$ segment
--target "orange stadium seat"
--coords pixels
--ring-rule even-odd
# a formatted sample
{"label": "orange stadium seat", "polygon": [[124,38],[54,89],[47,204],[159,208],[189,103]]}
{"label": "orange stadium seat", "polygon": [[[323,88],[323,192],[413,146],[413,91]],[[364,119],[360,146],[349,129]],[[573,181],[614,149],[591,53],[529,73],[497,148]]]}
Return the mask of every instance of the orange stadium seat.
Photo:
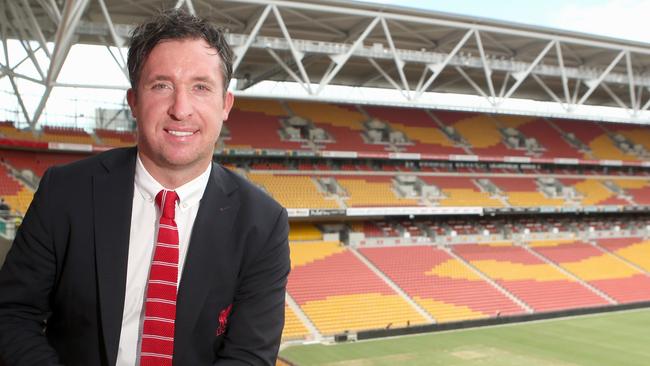
{"label": "orange stadium seat", "polygon": [[400,287],[438,322],[444,322],[493,317],[499,315],[523,314],[525,310],[493,287],[464,264],[440,249],[430,246],[413,246],[407,247],[363,248],[359,251]]}
{"label": "orange stadium seat", "polygon": [[627,263],[607,252],[586,243],[578,241],[542,241],[540,242],[530,242],[531,248],[586,282],[605,293],[619,303],[626,303],[642,301],[650,301],[650,276],[642,272],[637,268]]}
{"label": "orange stadium seat", "polygon": [[323,243],[291,244],[292,271],[289,278],[288,291],[322,335],[331,335],[343,332],[382,328],[389,326],[402,326],[422,324],[426,321],[407,301],[394,291],[354,255],[347,249],[334,242],[321,242]]}
{"label": "orange stadium seat", "polygon": [[521,247],[514,246],[511,242],[501,244],[482,244],[456,245],[452,246],[453,251],[532,308],[537,312],[589,307],[607,305],[607,301],[556,268],[538,258]]}

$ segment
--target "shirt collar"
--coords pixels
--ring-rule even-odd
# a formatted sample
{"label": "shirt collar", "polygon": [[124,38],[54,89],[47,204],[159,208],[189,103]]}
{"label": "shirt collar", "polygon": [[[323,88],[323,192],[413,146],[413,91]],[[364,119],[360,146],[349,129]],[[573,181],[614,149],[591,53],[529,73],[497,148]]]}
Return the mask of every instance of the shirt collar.
{"label": "shirt collar", "polygon": [[[199,203],[207,186],[209,179],[212,164],[210,164],[202,174],[192,180],[177,188],[175,190],[179,198],[179,207],[181,211],[188,209]],[[135,174],[135,187],[146,201],[153,202],[156,195],[161,190],[166,188],[153,178],[143,165],[138,153]]]}

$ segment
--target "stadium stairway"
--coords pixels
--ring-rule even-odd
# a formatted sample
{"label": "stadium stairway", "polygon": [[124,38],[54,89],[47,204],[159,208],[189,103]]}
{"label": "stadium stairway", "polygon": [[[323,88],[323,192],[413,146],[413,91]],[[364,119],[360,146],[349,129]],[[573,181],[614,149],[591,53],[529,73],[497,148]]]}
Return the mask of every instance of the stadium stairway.
{"label": "stadium stairway", "polygon": [[650,275],[650,240],[645,240],[639,237],[634,237],[630,238],[622,238],[600,239],[594,241],[592,244],[618,257],[637,269],[641,272]]}
{"label": "stadium stairway", "polygon": [[617,304],[616,300],[612,298],[608,295],[602,291],[566,269],[557,263],[551,260],[545,256],[538,252],[527,246],[523,246],[527,251],[539,259],[552,266],[569,277],[580,283],[583,286],[599,296],[604,299],[611,304]]}
{"label": "stadium stairway", "polygon": [[573,240],[561,242],[535,242],[530,244],[534,250],[563,267],[605,293],[619,304],[650,300],[650,277],[625,261],[584,241]]}
{"label": "stadium stairway", "polygon": [[424,318],[428,320],[429,322],[434,323],[436,322],[435,318],[422,307],[413,299],[400,287],[383,272],[378,268],[362,254],[354,248],[348,249],[362,262],[372,271],[385,282],[408,303]]}
{"label": "stadium stairway", "polygon": [[464,258],[460,256],[456,253],[449,247],[445,247],[444,251],[457,260],[462,263],[469,268],[474,272],[486,282],[517,304],[522,308],[528,313],[533,313],[534,309],[529,305],[502,286],[495,281],[482,271]]}
{"label": "stadium stairway", "polygon": [[[302,324],[300,325],[304,326],[311,336],[312,339],[319,341],[322,339],[322,336],[314,324],[290,295],[289,293],[286,293],[286,304],[295,315]],[[302,336],[303,339],[306,334],[295,334],[298,336]],[[285,340],[284,332],[283,334],[283,340]],[[286,337],[288,339],[291,335],[290,333],[289,337]],[[286,328],[286,322],[285,325]]]}

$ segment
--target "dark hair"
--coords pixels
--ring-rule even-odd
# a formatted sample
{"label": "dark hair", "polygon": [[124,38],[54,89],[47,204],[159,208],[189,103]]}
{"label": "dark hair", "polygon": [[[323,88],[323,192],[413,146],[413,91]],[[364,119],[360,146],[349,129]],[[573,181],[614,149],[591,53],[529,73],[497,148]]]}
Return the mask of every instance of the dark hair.
{"label": "dark hair", "polygon": [[128,53],[128,68],[131,87],[136,90],[142,67],[153,48],[163,40],[178,39],[203,39],[219,53],[222,72],[224,93],[227,89],[232,75],[232,69],[233,51],[226,41],[223,30],[213,25],[206,20],[193,15],[180,8],[164,10],[149,20],[139,25],[131,31],[130,47]]}

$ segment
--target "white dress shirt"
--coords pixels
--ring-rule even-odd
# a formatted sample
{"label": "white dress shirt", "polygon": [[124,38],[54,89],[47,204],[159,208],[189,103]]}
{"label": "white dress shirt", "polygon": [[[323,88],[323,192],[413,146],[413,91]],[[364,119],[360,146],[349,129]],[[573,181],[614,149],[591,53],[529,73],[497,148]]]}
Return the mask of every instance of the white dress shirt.
{"label": "white dress shirt", "polygon": [[[143,165],[138,154],[135,172],[134,187],[128,256],[126,288],[121,330],[116,366],[128,366],[139,365],[140,344],[144,315],[144,303],[150,266],[157,237],[160,212],[155,203],[155,197],[159,191],[165,188],[152,177]],[[199,177],[175,189],[179,199],[176,204],[175,220],[178,226],[179,240],[179,281],[180,281],[192,229],[199,207],[200,202],[208,182],[211,169],[211,164]]]}

